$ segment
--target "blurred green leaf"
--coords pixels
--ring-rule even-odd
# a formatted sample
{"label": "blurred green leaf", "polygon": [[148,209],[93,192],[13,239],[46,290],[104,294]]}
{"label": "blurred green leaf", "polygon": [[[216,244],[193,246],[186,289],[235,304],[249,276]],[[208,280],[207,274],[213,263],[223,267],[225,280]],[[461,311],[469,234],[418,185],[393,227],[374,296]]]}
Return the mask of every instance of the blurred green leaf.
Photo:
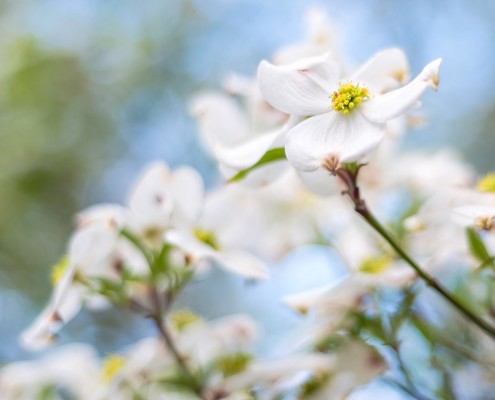
{"label": "blurred green leaf", "polygon": [[492,257],[490,255],[485,245],[477,232],[473,228],[469,227],[466,230],[466,234],[469,248],[472,255],[479,261],[484,264],[490,265],[494,266],[493,262],[491,262]]}
{"label": "blurred green leaf", "polygon": [[[20,37],[0,48],[5,61],[0,67],[0,166],[0,259],[2,270],[7,271],[10,284],[30,294],[35,299],[40,299],[49,288],[48,269],[63,251],[72,226],[73,214],[82,207],[83,194],[87,189],[88,183],[98,175],[115,152],[109,145],[116,134],[117,128],[114,117],[106,105],[105,89],[95,82],[81,60],[75,54],[47,49],[32,37]],[[45,275],[46,285],[40,285]]]}

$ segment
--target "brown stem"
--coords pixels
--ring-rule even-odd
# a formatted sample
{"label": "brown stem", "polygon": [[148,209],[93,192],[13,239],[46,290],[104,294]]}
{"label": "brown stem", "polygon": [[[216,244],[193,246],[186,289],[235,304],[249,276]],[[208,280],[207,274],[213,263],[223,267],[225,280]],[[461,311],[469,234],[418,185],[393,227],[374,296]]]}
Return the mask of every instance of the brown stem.
{"label": "brown stem", "polygon": [[170,333],[167,328],[162,315],[164,306],[168,308],[169,305],[162,302],[158,291],[154,286],[150,290],[150,299],[153,306],[153,312],[148,316],[153,320],[162,340],[163,340],[181,370],[186,377],[192,389],[200,399],[206,399],[203,394],[203,388],[189,368],[184,358],[180,353]]}
{"label": "brown stem", "polygon": [[157,314],[151,316],[159,332],[161,337],[185,376],[186,376],[194,391],[201,399],[204,399],[202,386],[197,380],[187,365],[183,356],[179,352],[168,329],[167,329],[161,316]]}

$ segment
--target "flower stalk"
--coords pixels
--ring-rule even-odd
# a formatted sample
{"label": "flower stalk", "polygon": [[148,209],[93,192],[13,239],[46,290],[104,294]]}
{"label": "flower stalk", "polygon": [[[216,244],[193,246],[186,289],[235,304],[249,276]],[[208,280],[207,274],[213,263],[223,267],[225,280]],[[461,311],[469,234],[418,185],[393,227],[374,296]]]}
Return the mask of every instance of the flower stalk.
{"label": "flower stalk", "polygon": [[[149,316],[153,321],[159,333],[161,338],[171,353],[177,364],[186,378],[191,388],[200,399],[205,399],[202,386],[191,371],[184,358],[180,353],[166,325],[163,317],[164,311],[163,312],[164,306],[160,298],[160,294],[155,286],[151,286],[149,296],[153,309]],[[164,307],[168,310],[169,303]]]}
{"label": "flower stalk", "polygon": [[478,327],[494,339],[495,339],[495,328],[489,324],[470,310],[449,292],[433,277],[429,274],[413,260],[400,244],[376,218],[368,208],[365,202],[361,197],[360,190],[357,181],[358,174],[360,169],[364,164],[359,165],[353,165],[341,167],[334,171],[333,174],[339,177],[347,187],[341,194],[347,195],[353,203],[356,212],[361,215],[366,222],[379,234],[380,234],[406,263],[415,270],[419,277],[429,286],[450,303],[472,323]]}
{"label": "flower stalk", "polygon": [[[176,293],[169,289],[165,292],[163,298],[157,287],[151,282],[149,289],[149,300],[152,308],[150,309],[142,305],[137,300],[131,300],[129,305],[131,310],[144,314],[153,321],[161,338],[172,355],[178,366],[189,383],[191,390],[201,399],[205,399],[202,385],[191,371],[184,358],[180,353],[165,323],[164,317],[171,308]],[[149,265],[150,271],[153,271],[154,258],[137,237],[127,230],[123,229],[120,234],[127,239],[131,243],[135,245],[138,250],[142,253]]]}
{"label": "flower stalk", "polygon": [[149,316],[154,322],[157,329],[162,339],[165,343],[167,347],[172,354],[174,358],[182,372],[189,382],[193,391],[197,394],[199,398],[204,399],[202,386],[197,380],[187,365],[183,357],[178,350],[172,337],[165,325],[162,317],[160,313],[156,313]]}

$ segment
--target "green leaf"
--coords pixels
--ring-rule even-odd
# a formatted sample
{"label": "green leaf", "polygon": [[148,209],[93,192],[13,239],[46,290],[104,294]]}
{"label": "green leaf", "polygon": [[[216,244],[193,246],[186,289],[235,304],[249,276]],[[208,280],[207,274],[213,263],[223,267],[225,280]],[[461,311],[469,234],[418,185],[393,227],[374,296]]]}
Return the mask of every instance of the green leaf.
{"label": "green leaf", "polygon": [[256,169],[260,168],[260,167],[273,162],[284,160],[286,159],[285,148],[279,147],[281,148],[274,148],[269,150],[261,157],[259,161],[250,167],[246,169],[240,171],[235,175],[229,179],[229,183],[237,182],[243,179],[251,172]]}
{"label": "green leaf", "polygon": [[408,233],[407,229],[405,228],[404,223],[408,218],[417,215],[424,203],[424,199],[418,198],[412,198],[407,206],[397,220],[390,224],[390,228],[400,242],[403,242],[406,237]]}
{"label": "green leaf", "polygon": [[246,370],[249,365],[253,359],[253,356],[249,353],[240,351],[234,353],[223,355],[215,360],[215,365],[217,369],[221,372],[224,378],[240,373]]}
{"label": "green leaf", "polygon": [[154,259],[153,263],[151,265],[151,269],[154,276],[165,273],[171,268],[169,260],[170,252],[172,248],[169,244],[164,244],[161,249],[158,255]]}
{"label": "green leaf", "polygon": [[[195,394],[194,388],[196,385],[195,381],[193,381],[191,377],[184,375],[181,371],[176,371],[175,373],[165,377],[158,379],[157,382],[162,385],[167,389],[171,391],[179,393],[184,392],[188,393]],[[192,378],[196,379],[196,375]]]}
{"label": "green leaf", "polygon": [[466,232],[469,248],[473,256],[482,263],[486,263],[494,266],[493,262],[490,262],[491,258],[492,258],[488,252],[482,240],[476,231],[473,228],[469,227],[466,230]]}

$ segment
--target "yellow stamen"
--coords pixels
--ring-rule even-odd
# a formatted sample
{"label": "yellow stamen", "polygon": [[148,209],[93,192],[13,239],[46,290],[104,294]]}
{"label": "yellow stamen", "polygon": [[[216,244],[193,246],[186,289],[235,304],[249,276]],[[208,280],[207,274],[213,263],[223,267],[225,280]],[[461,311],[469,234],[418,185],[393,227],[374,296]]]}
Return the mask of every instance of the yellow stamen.
{"label": "yellow stamen", "polygon": [[377,274],[383,271],[391,264],[392,260],[389,256],[378,256],[370,257],[364,260],[359,267],[359,271],[365,273],[373,274]]}
{"label": "yellow stamen", "polygon": [[239,373],[244,371],[249,365],[253,358],[251,354],[244,352],[237,352],[235,353],[227,354],[220,357],[216,360],[216,364],[218,368],[222,373],[223,377],[228,377]]}
{"label": "yellow stamen", "polygon": [[104,382],[109,383],[122,368],[126,361],[123,357],[114,354],[107,356],[103,363],[102,369],[101,376]]}
{"label": "yellow stamen", "polygon": [[58,263],[52,267],[51,276],[51,281],[53,286],[56,286],[60,281],[65,274],[68,268],[69,264],[69,259],[66,255],[60,259]]}
{"label": "yellow stamen", "polygon": [[220,250],[220,247],[214,232],[204,229],[198,228],[194,230],[194,235],[197,239],[216,250]]}
{"label": "yellow stamen", "polygon": [[182,331],[186,329],[190,325],[200,320],[201,319],[199,316],[188,309],[184,308],[170,313],[169,318],[170,322],[174,328],[178,330],[178,331]]}
{"label": "yellow stamen", "polygon": [[495,193],[495,173],[490,173],[488,174],[478,181],[477,188],[478,191],[490,193]]}
{"label": "yellow stamen", "polygon": [[367,88],[361,87],[357,84],[355,85],[351,82],[343,84],[341,83],[338,90],[332,93],[331,97],[332,101],[332,109],[338,112],[342,112],[344,115],[348,115],[354,108],[364,101],[368,99],[369,95]]}

